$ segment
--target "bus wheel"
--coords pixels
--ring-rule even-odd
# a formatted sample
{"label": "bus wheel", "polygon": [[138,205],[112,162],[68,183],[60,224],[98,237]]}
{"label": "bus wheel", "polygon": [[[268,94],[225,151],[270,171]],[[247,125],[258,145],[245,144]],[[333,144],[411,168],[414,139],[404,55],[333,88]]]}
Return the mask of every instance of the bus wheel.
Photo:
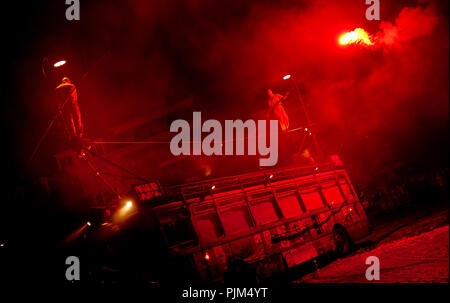
{"label": "bus wheel", "polygon": [[335,227],[333,230],[333,239],[335,244],[336,250],[339,254],[346,254],[350,252],[352,247],[352,242],[348,234],[343,228],[339,227]]}

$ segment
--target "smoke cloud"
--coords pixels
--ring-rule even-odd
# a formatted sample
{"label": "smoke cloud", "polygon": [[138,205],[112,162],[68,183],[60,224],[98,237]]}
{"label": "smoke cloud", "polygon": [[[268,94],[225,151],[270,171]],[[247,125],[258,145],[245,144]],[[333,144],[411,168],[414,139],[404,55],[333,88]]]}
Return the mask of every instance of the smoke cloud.
{"label": "smoke cloud", "polygon": [[[151,1],[135,0],[119,4],[101,0],[84,5],[80,22],[72,24],[56,17],[64,6],[54,8],[35,17],[28,30],[35,47],[23,52],[24,58],[14,74],[19,83],[26,83],[26,89],[18,89],[17,113],[8,113],[8,125],[16,130],[22,142],[20,150],[27,157],[52,113],[51,104],[46,103],[50,93],[44,94],[38,61],[53,50],[73,58],[75,81],[79,89],[79,102],[89,136],[115,139],[110,130],[131,120],[149,116],[162,112],[184,98],[193,98],[205,117],[219,119],[247,119],[267,109],[266,89],[271,88],[280,93],[291,92],[286,107],[292,123],[304,124],[303,118],[294,113],[298,103],[291,81],[283,81],[282,77],[289,73],[298,84],[318,134],[319,142],[326,153],[339,153],[355,178],[369,176],[393,165],[415,165],[443,161],[448,139],[448,1],[443,1],[381,0],[381,21],[369,21],[365,19],[366,4],[362,1],[347,0],[337,1],[212,1],[207,0],[185,1]],[[359,27],[374,35],[382,47],[364,48],[357,45],[341,46],[338,42],[339,35]],[[155,131],[169,130],[170,121],[163,121],[154,127]],[[171,155],[168,146],[157,146],[161,155]],[[11,118],[24,112],[26,117],[20,123]],[[132,133],[126,139],[146,137],[141,133]],[[52,20],[47,27],[38,26],[42,20]],[[227,165],[231,172],[238,172],[238,165]]]}
{"label": "smoke cloud", "polygon": [[438,18],[436,12],[436,8],[434,4],[426,4],[426,6],[417,6],[413,8],[407,7],[403,8],[393,24],[389,22],[383,21],[380,24],[381,32],[376,35],[380,40],[382,44],[389,46],[394,46],[399,43],[402,43],[411,39],[423,36],[429,35],[438,23]]}

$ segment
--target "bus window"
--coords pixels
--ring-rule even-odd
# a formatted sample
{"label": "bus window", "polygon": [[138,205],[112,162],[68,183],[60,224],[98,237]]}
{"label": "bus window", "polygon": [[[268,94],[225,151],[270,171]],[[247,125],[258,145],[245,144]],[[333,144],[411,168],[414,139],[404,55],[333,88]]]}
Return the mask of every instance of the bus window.
{"label": "bus window", "polygon": [[279,218],[276,212],[275,207],[275,206],[272,200],[262,200],[264,201],[260,201],[256,202],[250,206],[251,210],[252,213],[257,225],[262,225],[274,222],[278,220]]}
{"label": "bus window", "polygon": [[298,216],[302,214],[302,210],[300,206],[299,202],[296,196],[294,195],[290,195],[292,196],[287,196],[278,198],[278,204],[281,210],[284,217],[286,218],[290,218]]}
{"label": "bus window", "polygon": [[350,187],[346,181],[344,180],[339,180],[339,184],[344,194],[344,197],[351,199],[354,198],[352,191]]}
{"label": "bus window", "polygon": [[217,240],[222,237],[223,237],[224,233],[219,221],[219,219],[216,213],[207,213],[199,216],[195,216],[195,220],[199,235],[200,239],[204,242],[212,242]]}
{"label": "bus window", "polygon": [[168,218],[160,223],[163,232],[166,238],[169,247],[177,244],[189,242],[197,242],[189,217],[179,214],[178,214],[170,219]]}
{"label": "bus window", "polygon": [[322,199],[317,189],[318,188],[311,188],[307,189],[300,192],[300,195],[305,206],[307,210],[313,210],[324,207],[324,204]]}
{"label": "bus window", "polygon": [[227,235],[232,235],[237,233],[244,232],[248,230],[253,227],[253,225],[249,211],[246,206],[241,206],[235,207],[220,212],[220,217],[224,228]]}
{"label": "bus window", "polygon": [[336,183],[332,182],[334,183],[329,183],[322,186],[322,193],[324,194],[325,198],[329,205],[335,205],[342,204],[344,200],[344,198],[341,193],[340,189],[338,188]]}

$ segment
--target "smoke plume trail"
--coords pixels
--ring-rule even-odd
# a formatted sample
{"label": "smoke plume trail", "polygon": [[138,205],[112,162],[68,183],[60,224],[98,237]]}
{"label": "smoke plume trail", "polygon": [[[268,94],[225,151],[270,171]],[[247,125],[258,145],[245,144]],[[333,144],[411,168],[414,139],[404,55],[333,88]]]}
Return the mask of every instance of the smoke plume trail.
{"label": "smoke plume trail", "polygon": [[405,42],[411,39],[418,37],[429,35],[435,27],[437,23],[437,19],[435,7],[432,3],[424,7],[418,6],[413,8],[407,7],[403,8],[396,19],[394,24],[384,21],[381,22],[379,26],[381,31],[376,36],[380,43],[386,46],[394,46]]}

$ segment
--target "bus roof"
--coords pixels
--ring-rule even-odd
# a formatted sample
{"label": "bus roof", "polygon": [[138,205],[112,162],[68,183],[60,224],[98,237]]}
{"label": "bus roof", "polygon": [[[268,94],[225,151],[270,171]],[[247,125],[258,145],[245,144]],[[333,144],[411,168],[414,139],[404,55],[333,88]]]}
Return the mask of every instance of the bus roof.
{"label": "bus roof", "polygon": [[342,162],[338,161],[331,161],[313,165],[273,169],[267,170],[262,170],[255,172],[227,177],[204,180],[172,186],[164,188],[164,195],[144,201],[147,207],[154,207],[173,202],[185,201],[189,199],[196,198],[213,194],[218,194],[253,186],[261,185],[270,182],[280,181],[289,179],[302,177],[337,170],[343,170]]}

